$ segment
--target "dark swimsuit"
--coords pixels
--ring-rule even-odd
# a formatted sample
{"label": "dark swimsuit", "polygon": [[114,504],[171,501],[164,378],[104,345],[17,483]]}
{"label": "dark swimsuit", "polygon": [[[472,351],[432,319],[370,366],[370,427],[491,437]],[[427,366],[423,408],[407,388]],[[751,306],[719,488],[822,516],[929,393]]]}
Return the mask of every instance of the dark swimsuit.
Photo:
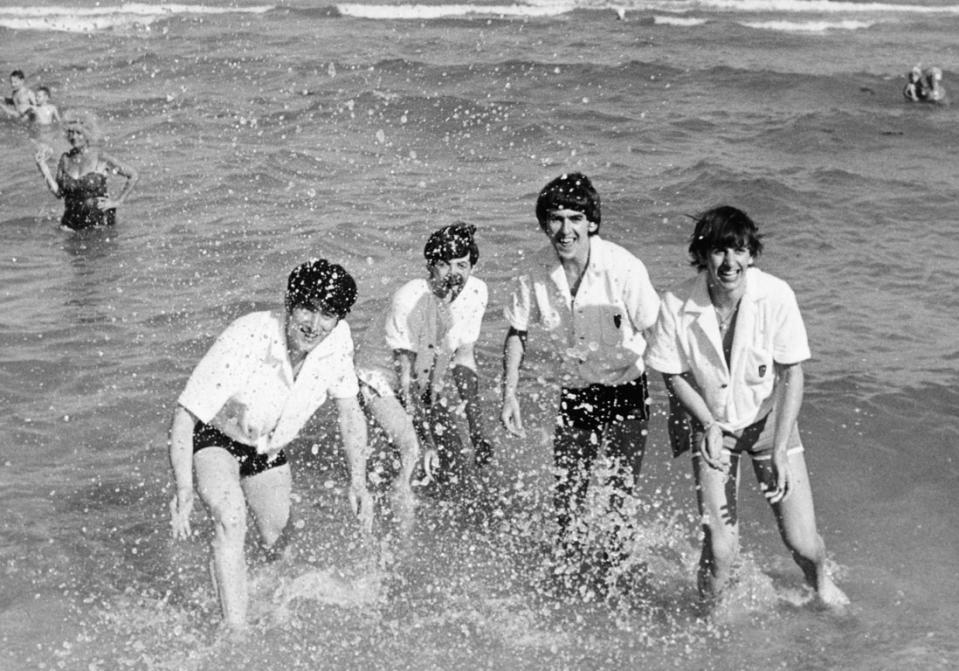
{"label": "dark swimsuit", "polygon": [[239,462],[241,478],[251,477],[265,471],[288,463],[285,453],[281,449],[272,460],[265,454],[258,453],[255,447],[241,443],[224,434],[214,427],[198,421],[195,425],[193,434],[194,448],[194,454],[205,448],[218,447],[225,449]]}
{"label": "dark swimsuit", "polygon": [[58,184],[65,206],[60,225],[73,230],[78,230],[96,227],[115,225],[115,209],[101,210],[97,204],[97,198],[107,196],[107,177],[101,173],[91,172],[75,178],[64,172],[59,175]]}

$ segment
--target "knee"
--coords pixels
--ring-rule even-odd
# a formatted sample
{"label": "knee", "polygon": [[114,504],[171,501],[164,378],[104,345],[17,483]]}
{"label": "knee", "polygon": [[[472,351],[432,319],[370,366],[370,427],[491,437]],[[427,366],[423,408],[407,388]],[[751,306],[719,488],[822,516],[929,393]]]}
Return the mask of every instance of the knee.
{"label": "knee", "polygon": [[245,510],[215,511],[214,547],[222,547],[238,545],[242,546],[246,535],[247,525]]}

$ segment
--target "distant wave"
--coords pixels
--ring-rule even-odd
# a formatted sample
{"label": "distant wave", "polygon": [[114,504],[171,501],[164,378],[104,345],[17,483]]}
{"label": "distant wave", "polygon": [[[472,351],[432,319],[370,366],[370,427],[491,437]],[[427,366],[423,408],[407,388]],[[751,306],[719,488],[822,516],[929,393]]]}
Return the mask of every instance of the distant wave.
{"label": "distant wave", "polygon": [[696,18],[669,16],[660,16],[658,15],[653,17],[654,24],[659,25],[665,25],[685,27],[690,27],[702,25],[708,22],[708,19],[702,18]]}
{"label": "distant wave", "polygon": [[843,20],[845,21],[813,21],[803,22],[781,21],[768,21],[742,22],[741,25],[751,28],[784,32],[811,33],[820,33],[838,30],[856,30],[868,28],[876,24],[874,21]]}
{"label": "distant wave", "polygon": [[[864,14],[919,15],[959,15],[959,5],[933,6],[915,4],[865,3],[825,0],[621,0],[528,0],[512,4],[463,3],[453,4],[374,4],[344,3],[336,4],[336,9],[344,16],[380,20],[424,20],[475,16],[542,17],[557,16],[576,11],[612,11],[622,16],[639,12],[665,12],[680,14],[692,12],[753,13],[792,14],[798,13],[859,15]],[[688,25],[676,23],[656,17],[658,22]]]}
{"label": "distant wave", "polygon": [[236,7],[219,7],[203,5],[127,3],[115,6],[84,7],[66,6],[24,6],[0,7],[0,27],[16,30],[28,30],[74,32],[90,32],[127,26],[147,26],[158,20],[180,15],[248,13],[263,13],[271,10],[274,6]]}
{"label": "distant wave", "polygon": [[509,5],[460,4],[440,5],[411,4],[407,5],[381,5],[348,3],[335,5],[342,15],[356,18],[379,19],[426,19],[449,18],[472,16],[499,16],[522,17],[554,16],[569,12],[576,8],[574,3],[563,2],[545,4],[538,6],[517,4]]}

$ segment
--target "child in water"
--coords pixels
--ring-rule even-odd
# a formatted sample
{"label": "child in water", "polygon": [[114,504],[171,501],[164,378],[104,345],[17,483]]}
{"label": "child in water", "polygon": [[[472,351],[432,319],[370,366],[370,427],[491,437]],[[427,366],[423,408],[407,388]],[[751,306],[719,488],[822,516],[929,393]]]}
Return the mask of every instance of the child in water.
{"label": "child in water", "polygon": [[36,105],[32,107],[32,112],[34,121],[37,125],[48,126],[61,121],[57,107],[50,100],[50,91],[48,87],[44,86],[40,86],[35,90]]}

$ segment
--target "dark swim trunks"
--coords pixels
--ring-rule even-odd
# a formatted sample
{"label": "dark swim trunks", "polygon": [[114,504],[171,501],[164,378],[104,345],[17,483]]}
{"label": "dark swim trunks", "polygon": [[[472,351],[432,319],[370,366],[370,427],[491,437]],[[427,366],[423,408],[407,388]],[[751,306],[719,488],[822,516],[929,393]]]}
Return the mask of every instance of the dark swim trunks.
{"label": "dark swim trunks", "polygon": [[212,447],[219,447],[225,449],[236,458],[240,466],[240,477],[245,478],[253,476],[273,468],[287,464],[287,458],[284,451],[280,450],[272,460],[265,454],[258,453],[255,447],[238,442],[224,434],[214,427],[198,421],[195,425],[193,436],[194,454],[205,448]]}
{"label": "dark swim trunks", "polygon": [[61,225],[72,230],[80,230],[94,227],[109,226],[115,224],[115,209],[101,210],[97,204],[98,198],[107,196],[107,179],[105,175],[93,172],[74,178],[68,174],[61,174],[57,180],[64,203],[64,211],[61,221]]}
{"label": "dark swim trunks", "polygon": [[596,384],[581,388],[562,388],[560,400],[560,412],[557,420],[560,426],[590,431],[601,430],[613,421],[648,420],[648,390],[647,377],[644,372],[639,378],[624,384],[615,386]]}

